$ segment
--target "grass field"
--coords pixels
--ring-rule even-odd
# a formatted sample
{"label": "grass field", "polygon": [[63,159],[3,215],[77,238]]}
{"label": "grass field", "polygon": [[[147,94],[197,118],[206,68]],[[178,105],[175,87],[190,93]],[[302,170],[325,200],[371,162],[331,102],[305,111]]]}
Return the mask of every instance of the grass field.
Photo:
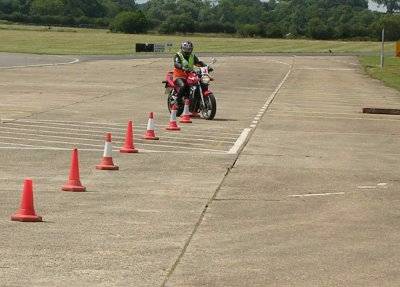
{"label": "grass field", "polygon": [[369,56],[371,57],[360,57],[360,60],[364,67],[367,73],[374,78],[381,80],[387,85],[394,88],[398,89],[400,92],[400,57],[389,57],[385,58],[385,62],[384,69],[380,68],[380,57]]}
{"label": "grass field", "polygon": [[[226,37],[219,35],[189,35],[185,36],[147,35],[132,35],[111,33],[107,30],[101,30],[70,28],[51,28],[40,26],[35,26],[0,24],[0,52],[9,52],[45,54],[96,55],[115,55],[132,54],[134,45],[136,42],[147,43],[168,42],[173,43],[175,48],[184,39],[190,38],[195,44],[197,52],[287,52],[318,52],[327,53],[330,48],[335,53],[377,53],[380,48],[380,44],[376,42],[328,41],[306,40],[264,39]],[[387,49],[394,51],[394,43],[387,43]]]}

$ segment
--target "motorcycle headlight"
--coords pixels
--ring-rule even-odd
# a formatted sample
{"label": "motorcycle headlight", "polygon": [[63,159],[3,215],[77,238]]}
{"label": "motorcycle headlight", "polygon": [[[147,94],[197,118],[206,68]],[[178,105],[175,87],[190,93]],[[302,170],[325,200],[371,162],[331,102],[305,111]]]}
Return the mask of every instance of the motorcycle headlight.
{"label": "motorcycle headlight", "polygon": [[209,84],[209,83],[211,80],[211,78],[207,75],[203,75],[201,79],[201,82],[204,84]]}

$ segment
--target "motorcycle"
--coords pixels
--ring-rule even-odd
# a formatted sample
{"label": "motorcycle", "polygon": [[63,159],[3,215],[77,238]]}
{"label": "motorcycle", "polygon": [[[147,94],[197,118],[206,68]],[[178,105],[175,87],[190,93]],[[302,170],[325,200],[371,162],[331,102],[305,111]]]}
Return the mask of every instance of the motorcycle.
{"label": "motorcycle", "polygon": [[[217,109],[215,96],[209,88],[210,82],[214,80],[210,75],[210,72],[214,70],[208,65],[204,67],[197,67],[189,73],[187,80],[188,90],[188,94],[186,96],[190,101],[189,111],[193,114],[199,114],[201,118],[208,120],[213,120],[216,114]],[[179,87],[176,86],[173,79],[173,72],[169,71],[166,76],[166,80],[162,82],[165,86],[165,93],[167,96],[167,104],[169,112],[171,112],[172,104],[176,103]],[[183,113],[184,107],[184,101],[182,100],[177,102],[177,116],[179,116]],[[212,58],[212,65],[217,61]]]}

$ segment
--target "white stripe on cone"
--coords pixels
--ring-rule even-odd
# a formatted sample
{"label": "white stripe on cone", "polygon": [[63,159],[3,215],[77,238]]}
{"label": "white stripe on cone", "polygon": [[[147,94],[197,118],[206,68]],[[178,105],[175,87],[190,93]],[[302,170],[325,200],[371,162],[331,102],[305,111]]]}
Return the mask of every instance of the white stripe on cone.
{"label": "white stripe on cone", "polygon": [[155,129],[154,120],[153,118],[149,118],[147,128],[147,130],[153,130]]}
{"label": "white stripe on cone", "polygon": [[177,115],[176,117],[177,114],[177,110],[176,109],[172,109],[171,114],[171,122],[175,121],[176,123],[177,119]]}
{"label": "white stripe on cone", "polygon": [[112,157],[112,143],[107,141],[106,140],[104,150],[103,157]]}
{"label": "white stripe on cone", "polygon": [[184,110],[184,115],[190,115],[189,106],[188,101],[185,101]]}
{"label": "white stripe on cone", "polygon": [[153,113],[152,111],[149,115],[149,119],[148,121],[147,128],[146,132],[144,136],[144,139],[151,140],[158,140],[159,138],[155,136],[154,117]]}
{"label": "white stripe on cone", "polygon": [[189,100],[187,100],[189,99],[185,100],[185,102],[183,114],[181,117],[180,123],[192,123],[190,116],[189,104]]}

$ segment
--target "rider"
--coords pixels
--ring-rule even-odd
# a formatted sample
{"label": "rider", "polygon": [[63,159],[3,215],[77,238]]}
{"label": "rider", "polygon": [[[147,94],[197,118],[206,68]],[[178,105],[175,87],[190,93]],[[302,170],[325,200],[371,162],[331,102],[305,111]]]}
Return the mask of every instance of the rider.
{"label": "rider", "polygon": [[187,94],[187,79],[189,72],[193,71],[195,66],[199,66],[202,67],[206,66],[204,62],[200,61],[194,53],[193,55],[193,43],[189,41],[181,42],[181,49],[175,54],[174,59],[174,65],[173,78],[175,83],[179,88],[178,97],[178,101],[181,101]]}

